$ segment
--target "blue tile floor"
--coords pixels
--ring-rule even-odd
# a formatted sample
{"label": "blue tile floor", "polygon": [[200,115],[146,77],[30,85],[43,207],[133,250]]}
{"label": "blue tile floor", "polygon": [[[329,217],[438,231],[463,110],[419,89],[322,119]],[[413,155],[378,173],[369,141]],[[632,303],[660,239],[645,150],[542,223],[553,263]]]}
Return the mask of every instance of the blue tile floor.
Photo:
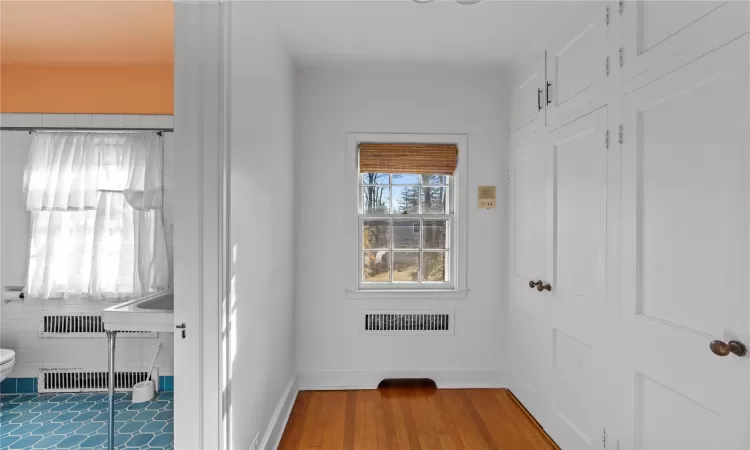
{"label": "blue tile floor", "polygon": [[[107,393],[89,394],[24,394],[0,396],[0,449],[105,449],[107,444]],[[117,449],[173,449],[173,426],[174,392],[160,392],[152,401],[132,405],[130,394],[120,393],[115,394],[115,444]]]}

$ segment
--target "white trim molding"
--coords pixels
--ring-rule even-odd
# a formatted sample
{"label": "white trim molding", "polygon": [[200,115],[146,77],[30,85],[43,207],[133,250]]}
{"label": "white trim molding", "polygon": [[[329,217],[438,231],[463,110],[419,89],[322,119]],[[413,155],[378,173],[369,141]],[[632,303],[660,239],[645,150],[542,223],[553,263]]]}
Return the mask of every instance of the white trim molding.
{"label": "white trim molding", "polygon": [[218,2],[177,2],[174,7],[175,25],[175,76],[174,147],[179,149],[180,157],[175,159],[174,179],[176,192],[174,208],[176,226],[174,233],[174,274],[175,296],[180,299],[175,305],[174,321],[187,326],[185,339],[175,332],[175,398],[180,407],[175,410],[175,448],[219,449],[228,447],[223,440],[222,421],[227,408],[221,384],[223,355],[221,337],[222,297],[226,291],[227,280],[223,263],[226,253],[219,244],[225,242],[226,224],[224,214],[224,187],[227,183],[224,156],[226,152],[224,106],[226,93],[222,84],[226,61],[223,45],[228,31],[222,24],[223,5]]}
{"label": "white trim molding", "polygon": [[[345,182],[343,187],[345,194],[347,215],[351,224],[347,229],[347,241],[352,248],[347,247],[347,260],[351,262],[351,270],[347,284],[347,298],[388,299],[403,298],[456,299],[465,298],[467,293],[468,199],[469,182],[468,177],[468,134],[370,133],[348,133],[345,152]],[[434,289],[434,293],[427,288],[414,289],[414,293],[409,288],[360,289],[360,248],[359,229],[360,225],[359,206],[359,183],[358,146],[361,142],[445,144],[455,144],[458,149],[458,162],[453,183],[454,214],[452,219],[453,235],[452,249],[455,266],[452,275],[452,287],[448,289]]]}
{"label": "white trim molding", "polygon": [[404,299],[415,300],[419,299],[424,300],[456,300],[466,298],[469,292],[468,290],[418,290],[347,290],[346,294],[348,298],[353,299],[374,300],[383,299],[395,300]]}
{"label": "white trim molding", "polygon": [[[298,387],[298,375],[295,373],[290,380],[279,401],[272,417],[262,439],[259,449],[266,450],[270,450],[277,449],[279,445],[288,421],[299,390]],[[270,447],[269,443],[274,443]]]}
{"label": "white trim molding", "polygon": [[506,372],[500,368],[483,368],[479,369],[415,369],[411,370],[389,369],[357,370],[317,370],[298,373],[298,380],[299,390],[337,390],[376,389],[381,381],[385,379],[404,378],[425,378],[432,379],[440,389],[496,388],[504,388],[508,386]]}

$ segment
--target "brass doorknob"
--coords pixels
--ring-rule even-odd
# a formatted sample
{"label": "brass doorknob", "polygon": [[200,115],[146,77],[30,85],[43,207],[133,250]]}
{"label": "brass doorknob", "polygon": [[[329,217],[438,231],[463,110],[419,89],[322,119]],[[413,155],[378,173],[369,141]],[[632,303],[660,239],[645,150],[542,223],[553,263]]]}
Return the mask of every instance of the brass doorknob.
{"label": "brass doorknob", "polygon": [[545,284],[544,284],[541,280],[537,282],[536,285],[537,290],[541,292],[545,290],[550,291],[551,291],[551,286],[549,283]]}
{"label": "brass doorknob", "polygon": [[746,355],[747,349],[745,345],[741,341],[732,340],[727,343],[723,341],[719,340],[713,340],[710,344],[710,348],[712,352],[718,356],[726,356],[730,353],[734,353],[736,355],[741,357]]}

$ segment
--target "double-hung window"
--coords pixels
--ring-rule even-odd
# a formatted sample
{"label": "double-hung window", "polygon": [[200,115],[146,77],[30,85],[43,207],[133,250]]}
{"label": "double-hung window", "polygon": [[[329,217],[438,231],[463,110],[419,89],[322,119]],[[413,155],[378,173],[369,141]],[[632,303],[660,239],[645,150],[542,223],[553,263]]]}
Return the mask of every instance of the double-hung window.
{"label": "double-hung window", "polygon": [[360,252],[359,289],[454,289],[456,273],[455,231],[456,191],[454,174],[458,160],[458,150],[456,144],[364,143],[358,143],[359,232]]}

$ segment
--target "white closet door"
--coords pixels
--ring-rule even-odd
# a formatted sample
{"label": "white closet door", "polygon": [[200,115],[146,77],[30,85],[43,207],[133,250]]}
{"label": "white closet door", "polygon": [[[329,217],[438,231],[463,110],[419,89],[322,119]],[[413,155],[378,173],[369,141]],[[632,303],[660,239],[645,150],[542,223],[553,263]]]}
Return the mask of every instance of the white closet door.
{"label": "white closet door", "polygon": [[626,96],[623,106],[624,142],[622,149],[622,242],[623,261],[622,360],[623,449],[695,450],[716,449],[750,449],[750,357],[716,356],[709,348],[710,341],[735,339],[750,345],[750,232],[750,174],[748,64],[749,48],[747,35],[712,52]]}
{"label": "white closet door", "polygon": [[551,295],[544,295],[528,283],[551,280],[553,247],[551,203],[552,160],[546,133],[540,132],[534,139],[514,152],[514,162],[512,167],[511,204],[514,220],[511,226],[511,278],[512,364],[515,377],[512,388],[514,393],[544,427],[548,421],[549,409],[549,393],[546,385],[549,368],[549,355],[551,350],[550,327],[546,320],[553,300]]}
{"label": "white closet door", "polygon": [[547,52],[547,79],[551,86],[545,94],[551,103],[547,107],[547,124],[550,129],[555,129],[600,107],[606,102],[607,59],[609,27],[607,23],[608,4],[612,15],[617,5],[612,2],[583,2],[570,18],[563,31],[552,40]]}
{"label": "white closet door", "polygon": [[623,10],[623,54],[622,77],[626,92],[630,92],[740,36],[748,31],[748,2],[688,1],[663,1],[639,0],[625,2]]}
{"label": "white closet door", "polygon": [[550,388],[551,419],[545,426],[561,448],[580,449],[599,448],[605,426],[606,363],[608,348],[607,330],[613,308],[606,299],[606,255],[608,151],[606,142],[607,108],[603,107],[550,133],[549,145],[554,161],[551,204],[554,216],[553,231],[555,250],[553,254],[553,276],[548,281],[553,291],[538,294],[552,298],[546,321],[551,325],[550,340],[549,369],[545,383]]}
{"label": "white closet door", "polygon": [[513,113],[512,130],[512,137],[515,142],[523,142],[545,126],[544,105],[545,67],[544,54],[531,62],[517,73],[516,81],[512,90],[512,109]]}

